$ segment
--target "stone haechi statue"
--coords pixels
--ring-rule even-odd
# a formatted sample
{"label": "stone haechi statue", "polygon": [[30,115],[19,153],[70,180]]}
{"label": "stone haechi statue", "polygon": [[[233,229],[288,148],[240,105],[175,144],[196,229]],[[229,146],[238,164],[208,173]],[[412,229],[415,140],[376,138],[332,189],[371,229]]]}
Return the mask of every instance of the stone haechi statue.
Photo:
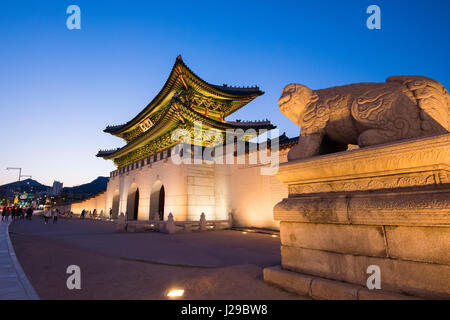
{"label": "stone haechi statue", "polygon": [[284,88],[278,103],[281,112],[302,128],[298,144],[291,149],[288,155],[288,161],[306,158],[317,155],[347,150],[348,144],[356,144],[360,147],[364,147],[381,144],[403,139],[425,136],[442,134],[450,131],[450,95],[443,85],[432,79],[421,76],[391,76],[383,83],[360,83],[317,90],[313,90],[301,84],[290,84]]}

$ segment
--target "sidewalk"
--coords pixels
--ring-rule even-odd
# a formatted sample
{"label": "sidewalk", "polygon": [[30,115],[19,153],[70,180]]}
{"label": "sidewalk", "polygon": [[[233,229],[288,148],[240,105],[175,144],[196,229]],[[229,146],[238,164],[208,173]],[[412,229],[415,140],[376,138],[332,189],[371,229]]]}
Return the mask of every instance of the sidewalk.
{"label": "sidewalk", "polygon": [[9,236],[8,229],[10,222],[0,222],[0,300],[38,300],[39,298],[35,291],[29,282],[17,259],[11,242]]}

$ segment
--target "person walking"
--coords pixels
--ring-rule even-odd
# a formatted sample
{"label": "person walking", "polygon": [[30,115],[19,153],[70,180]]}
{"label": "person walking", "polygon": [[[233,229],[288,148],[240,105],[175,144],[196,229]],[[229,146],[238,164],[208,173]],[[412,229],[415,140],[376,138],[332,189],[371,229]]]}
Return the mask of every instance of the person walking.
{"label": "person walking", "polygon": [[80,216],[80,219],[84,219],[85,217],[85,213],[86,213],[85,209],[83,209]]}
{"label": "person walking", "polygon": [[26,219],[31,221],[33,213],[33,210],[30,206],[26,211]]}
{"label": "person walking", "polygon": [[51,216],[52,216],[52,212],[51,209],[47,209],[47,211],[45,211],[44,216],[45,225],[46,224],[48,224],[48,221]]}
{"label": "person walking", "polygon": [[5,214],[5,221],[8,221],[10,212],[10,208],[8,207],[4,208],[5,211],[6,209]]}
{"label": "person walking", "polygon": [[58,209],[54,209],[52,213],[53,219],[53,224],[56,224],[58,219],[59,211]]}
{"label": "person walking", "polygon": [[111,207],[109,211],[110,220],[112,220],[112,216],[113,212]]}

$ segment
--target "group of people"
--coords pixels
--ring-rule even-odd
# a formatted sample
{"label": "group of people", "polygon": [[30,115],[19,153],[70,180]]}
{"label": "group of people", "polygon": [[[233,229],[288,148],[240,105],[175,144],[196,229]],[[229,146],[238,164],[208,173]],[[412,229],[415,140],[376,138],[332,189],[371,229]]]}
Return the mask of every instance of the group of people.
{"label": "group of people", "polygon": [[[81,212],[80,217],[80,219],[85,219],[86,217],[87,216],[91,218],[104,217],[104,212],[105,211],[101,210],[99,215],[96,209],[95,209],[92,211],[83,209]],[[113,216],[113,211],[110,207],[109,214],[109,219],[112,220]]]}
{"label": "group of people", "polygon": [[44,212],[44,220],[45,224],[48,224],[49,220],[52,219],[54,224],[56,224],[58,220],[60,213],[59,209],[58,209],[52,208],[54,209],[49,209]]}
{"label": "group of people", "polygon": [[99,216],[96,209],[95,209],[91,212],[92,211],[83,209],[80,215],[80,219],[85,219],[86,215],[87,215],[91,218],[97,218],[98,216],[102,217],[103,215],[103,211],[102,209]]}
{"label": "group of people", "polygon": [[[23,208],[18,206],[8,207],[5,206],[1,211],[2,221],[9,221],[9,216],[13,220],[18,219],[22,219],[31,220],[34,212],[34,210],[30,207]],[[57,208],[49,208],[43,211],[42,217],[44,218],[44,223],[48,224],[49,220],[52,220],[53,224],[57,224],[59,216],[62,216],[68,218],[72,218],[74,212],[70,211],[64,211],[63,213]],[[94,218],[98,216],[96,208],[92,211],[83,210],[79,218],[84,219],[86,215]],[[112,213],[112,210],[110,210],[110,217]],[[100,215],[101,217],[103,214],[103,210]]]}
{"label": "group of people", "polygon": [[8,221],[10,215],[12,220],[19,219],[24,219],[31,220],[33,213],[33,209],[29,206],[25,211],[22,207],[16,206],[12,207],[4,207],[2,211],[2,221]]}
{"label": "group of people", "polygon": [[89,216],[91,215],[90,211],[88,211],[84,209],[83,209],[80,215],[80,219],[85,219],[86,214],[90,215]]}

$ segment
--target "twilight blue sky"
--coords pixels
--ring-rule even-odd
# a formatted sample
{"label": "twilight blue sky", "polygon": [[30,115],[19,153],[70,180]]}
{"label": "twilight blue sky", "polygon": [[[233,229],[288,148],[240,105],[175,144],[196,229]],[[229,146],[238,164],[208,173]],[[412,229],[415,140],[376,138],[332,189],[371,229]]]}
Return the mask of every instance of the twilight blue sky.
{"label": "twilight blue sky", "polygon": [[[269,119],[290,136],[298,135],[298,128],[278,111],[277,100],[284,85],[293,82],[302,83],[312,88],[321,88],[355,82],[380,82],[392,74],[418,74],[435,78],[450,89],[450,0],[416,1],[412,0],[272,1],[174,1],[98,0],[46,1],[2,0],[0,8],[0,184],[17,180],[17,173],[4,170],[8,166],[22,166],[23,172],[48,185],[56,178],[70,186],[87,182],[114,169],[112,162],[95,157],[97,150],[122,146],[121,140],[102,132],[106,125],[126,122],[139,112],[161,89],[178,54],[182,55],[187,65],[202,78],[211,83],[235,85],[259,85],[265,94],[227,119]],[[383,29],[370,31],[366,27],[366,8],[373,3],[381,7]],[[66,29],[66,9],[71,3],[81,7],[82,30]]]}

